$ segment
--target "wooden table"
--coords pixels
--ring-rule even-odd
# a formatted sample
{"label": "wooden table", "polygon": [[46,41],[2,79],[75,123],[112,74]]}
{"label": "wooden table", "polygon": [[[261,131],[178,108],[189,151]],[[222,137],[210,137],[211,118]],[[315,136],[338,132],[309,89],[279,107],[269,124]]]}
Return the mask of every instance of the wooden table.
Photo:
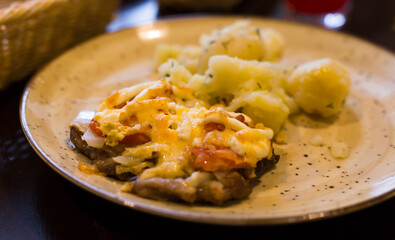
{"label": "wooden table", "polygon": [[[281,239],[286,236],[320,239],[395,239],[395,199],[393,198],[371,207],[347,215],[319,221],[288,225],[243,227],[199,224],[164,218],[128,209],[100,198],[76,186],[59,175],[43,162],[29,145],[22,131],[19,120],[19,108],[20,98],[28,78],[8,87],[0,92],[0,107],[2,116],[0,122],[0,239],[123,239],[143,237],[194,238],[199,239],[213,234],[223,238],[230,236],[264,239],[270,237]],[[354,0],[354,6],[348,22],[342,31],[358,36],[395,52],[395,0]],[[115,22],[114,29],[141,23],[149,18],[169,16],[175,13],[168,10],[158,9],[155,1],[124,1],[121,6],[120,18]],[[248,0],[232,13],[236,14],[249,14],[270,17],[279,17],[277,1],[268,1]],[[151,4],[151,13],[130,18],[127,14],[147,4]]]}

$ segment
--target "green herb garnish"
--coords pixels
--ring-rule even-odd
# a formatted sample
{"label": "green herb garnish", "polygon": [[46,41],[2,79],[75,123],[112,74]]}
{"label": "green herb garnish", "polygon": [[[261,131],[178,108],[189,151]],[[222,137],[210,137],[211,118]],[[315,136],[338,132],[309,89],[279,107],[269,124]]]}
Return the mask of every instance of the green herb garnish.
{"label": "green herb garnish", "polygon": [[255,31],[258,36],[261,37],[260,29],[258,28],[256,28]]}
{"label": "green herb garnish", "polygon": [[242,112],[244,108],[245,107],[241,107],[237,109],[234,111],[237,113],[242,113]]}
{"label": "green herb garnish", "polygon": [[227,48],[229,44],[232,40],[233,39],[228,39],[230,40],[221,43],[223,47],[227,50]]}

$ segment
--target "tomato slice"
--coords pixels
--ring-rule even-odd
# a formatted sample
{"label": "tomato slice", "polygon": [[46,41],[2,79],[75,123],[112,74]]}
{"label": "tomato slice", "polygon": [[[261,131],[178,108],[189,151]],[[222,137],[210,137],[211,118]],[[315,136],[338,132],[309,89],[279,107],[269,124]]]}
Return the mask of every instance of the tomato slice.
{"label": "tomato slice", "polygon": [[[128,135],[123,138],[119,143],[120,144],[127,145],[131,145],[131,146],[143,144],[148,142],[152,140],[144,133],[133,133],[135,134]],[[100,129],[100,123],[98,122],[94,119],[92,119],[89,125],[89,127],[94,134],[99,137],[106,137]]]}
{"label": "tomato slice", "polygon": [[127,145],[131,145],[131,146],[143,144],[148,142],[152,140],[144,133],[133,133],[135,134],[128,135],[123,138],[119,143],[120,144]]}
{"label": "tomato slice", "polygon": [[89,125],[89,127],[94,134],[99,137],[105,137],[103,133],[100,129],[99,126],[100,128],[100,123],[98,122],[94,119],[92,119]]}
{"label": "tomato slice", "polygon": [[195,156],[194,167],[196,169],[202,169],[206,171],[225,171],[233,169],[248,168],[254,167],[247,163],[243,157],[237,154],[229,148],[218,149],[216,150],[212,150],[205,148],[195,148],[193,151],[193,155]]}

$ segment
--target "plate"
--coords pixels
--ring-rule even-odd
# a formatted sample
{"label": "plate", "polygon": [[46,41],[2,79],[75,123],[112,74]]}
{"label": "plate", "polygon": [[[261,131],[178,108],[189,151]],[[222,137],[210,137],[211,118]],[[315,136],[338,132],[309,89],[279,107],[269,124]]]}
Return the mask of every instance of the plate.
{"label": "plate", "polygon": [[[101,36],[74,48],[52,62],[34,76],[27,86],[22,98],[20,113],[22,125],[29,142],[46,163],[65,178],[96,195],[130,208],[168,217],[199,222],[240,225],[251,224],[274,224],[298,222],[337,216],[370,206],[395,195],[395,146],[395,56],[386,50],[354,37],[309,26],[260,18],[250,18],[251,24],[260,27],[272,27],[282,33],[287,41],[284,59],[291,63],[297,64],[318,58],[329,57],[339,60],[349,69],[352,80],[351,92],[340,115],[328,122],[310,118],[303,114],[291,117],[285,126],[286,143],[275,147],[281,156],[280,161],[276,167],[262,177],[250,196],[246,199],[221,206],[193,205],[145,199],[135,195],[120,192],[121,183],[108,178],[82,173],[77,166],[79,161],[88,162],[86,157],[72,150],[68,141],[69,124],[81,110],[94,110],[98,102],[114,90],[148,80],[154,75],[152,58],[155,47],[158,43],[197,44],[199,34],[234,23],[239,17],[215,17],[183,18],[164,20]],[[341,160],[331,157],[328,146],[334,141],[345,141],[350,151],[348,158]],[[309,141],[317,134],[324,137],[326,144],[322,146],[312,146]]]}

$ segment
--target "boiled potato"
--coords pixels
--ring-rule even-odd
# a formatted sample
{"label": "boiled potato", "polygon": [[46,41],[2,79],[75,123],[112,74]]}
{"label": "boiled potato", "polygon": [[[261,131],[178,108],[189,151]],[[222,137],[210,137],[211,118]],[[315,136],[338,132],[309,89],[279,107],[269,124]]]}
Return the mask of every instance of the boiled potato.
{"label": "boiled potato", "polygon": [[273,61],[281,57],[284,46],[284,41],[281,35],[273,29],[262,29],[250,26],[248,21],[239,21],[234,24],[219,30],[214,31],[211,35],[203,35],[200,42],[202,47],[202,51],[198,62],[197,73],[204,74],[208,67],[208,63],[211,56],[220,55],[226,55],[246,60],[256,60],[260,61],[267,60]]}
{"label": "boiled potato", "polygon": [[199,98],[213,104],[221,103],[227,105],[227,110],[232,111],[240,111],[248,115],[256,122],[261,122],[267,127],[272,128],[276,135],[279,131],[290,113],[296,113],[298,108],[295,102],[291,97],[287,95],[284,89],[278,87],[278,83],[284,76],[281,69],[269,62],[249,61],[223,55],[210,57],[209,67],[205,75],[195,74],[188,83],[191,88],[195,90],[195,95]]}
{"label": "boiled potato", "polygon": [[208,101],[213,104],[214,103],[225,99],[225,102],[229,102],[233,97],[244,91],[261,90],[271,90],[271,82],[276,76],[276,72],[271,63],[267,62],[248,61],[223,55],[210,57],[209,68],[205,76],[206,80],[200,90],[205,92],[212,97]]}
{"label": "boiled potato", "polygon": [[197,71],[198,60],[201,52],[201,47],[195,46],[188,46],[184,47],[177,58],[180,64],[186,67],[190,73],[195,74]]}
{"label": "boiled potato", "polygon": [[284,45],[285,45],[283,37],[278,32],[273,29],[268,28],[266,29],[261,29],[260,31],[260,35],[264,43],[265,49],[265,55],[264,60],[269,61],[276,61],[280,59],[281,59],[283,53]]}
{"label": "boiled potato", "polygon": [[187,45],[189,46],[182,46],[175,44],[161,44],[157,46],[157,47],[154,53],[154,64],[156,68],[170,59],[175,59],[189,71],[189,72],[193,74],[197,72],[197,68],[198,60],[200,55],[201,49],[199,46]]}
{"label": "boiled potato", "polygon": [[226,110],[231,111],[238,111],[243,113],[250,117],[256,123],[263,123],[265,127],[271,128],[274,132],[274,135],[278,133],[282,127],[290,112],[289,108],[287,106],[280,97],[275,94],[268,91],[255,91],[248,93],[244,94],[232,100]]}
{"label": "boiled potato", "polygon": [[156,48],[154,54],[154,64],[157,69],[161,64],[165,63],[169,59],[177,59],[180,54],[182,50],[182,47],[178,45],[173,44],[159,44]]}
{"label": "boiled potato", "polygon": [[206,77],[202,75],[196,74],[194,74],[190,79],[187,86],[189,88],[194,92],[194,96],[198,98],[207,102],[208,103],[210,98],[211,98],[209,94],[205,91],[202,89],[205,89],[205,85]]}
{"label": "boiled potato", "polygon": [[283,88],[275,88],[270,91],[275,94],[282,99],[283,103],[289,108],[290,114],[295,114],[299,112],[299,110],[298,106],[293,98],[288,95]]}
{"label": "boiled potato", "polygon": [[350,76],[347,70],[338,62],[329,58],[325,58],[303,64],[297,67],[287,80],[286,85],[286,90],[295,100],[298,106],[306,112],[310,114],[318,115],[326,118],[335,115],[340,111],[349,92],[350,84]]}
{"label": "boiled potato", "polygon": [[168,59],[166,62],[159,66],[158,71],[159,76],[161,77],[165,77],[169,82],[170,83],[175,85],[179,87],[185,87],[188,83],[192,75],[187,69],[176,60],[174,59]]}

